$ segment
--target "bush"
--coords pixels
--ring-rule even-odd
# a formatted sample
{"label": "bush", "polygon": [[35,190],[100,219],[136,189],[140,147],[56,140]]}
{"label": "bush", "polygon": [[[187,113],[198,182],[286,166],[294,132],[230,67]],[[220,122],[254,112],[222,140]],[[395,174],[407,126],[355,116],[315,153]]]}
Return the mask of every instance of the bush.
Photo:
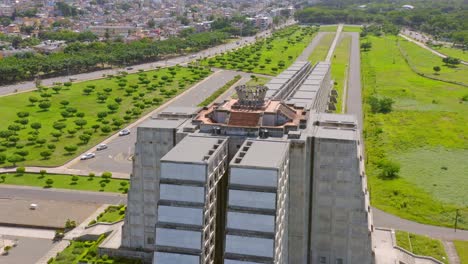
{"label": "bush", "polygon": [[25,167],[19,167],[16,169],[16,173],[19,175],[21,175],[25,173],[26,171]]}
{"label": "bush", "polygon": [[397,177],[400,170],[400,166],[399,164],[389,160],[382,160],[378,165],[381,170],[380,177],[384,179],[393,179]]}

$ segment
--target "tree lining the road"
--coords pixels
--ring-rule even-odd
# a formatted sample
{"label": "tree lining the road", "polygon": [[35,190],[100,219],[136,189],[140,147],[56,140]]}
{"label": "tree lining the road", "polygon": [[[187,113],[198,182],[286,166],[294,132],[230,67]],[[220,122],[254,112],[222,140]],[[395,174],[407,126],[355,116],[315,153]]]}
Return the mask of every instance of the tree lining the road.
{"label": "tree lining the road", "polygon": [[37,76],[41,76],[41,78],[94,71],[111,67],[119,67],[158,60],[166,56],[198,51],[203,49],[221,44],[231,35],[227,33],[219,31],[192,34],[184,38],[172,38],[161,41],[153,41],[149,39],[144,39],[130,43],[114,42],[94,42],[87,44],[77,42],[69,44],[64,51],[48,55],[28,53],[25,55],[20,54],[0,60],[0,85],[7,84],[19,81],[30,80]]}

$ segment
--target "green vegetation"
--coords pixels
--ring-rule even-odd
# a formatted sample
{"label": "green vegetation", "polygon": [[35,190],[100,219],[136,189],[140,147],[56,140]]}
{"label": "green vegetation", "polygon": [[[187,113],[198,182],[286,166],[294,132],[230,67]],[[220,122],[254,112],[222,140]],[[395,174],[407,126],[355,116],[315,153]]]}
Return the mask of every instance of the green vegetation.
{"label": "green vegetation", "polygon": [[213,102],[221,95],[225,92],[233,85],[239,80],[242,78],[240,75],[236,75],[233,79],[229,81],[224,85],[220,88],[214,92],[202,102],[197,106],[202,106],[202,107],[210,105]]}
{"label": "green vegetation", "polygon": [[316,30],[312,27],[291,26],[275,32],[272,37],[258,41],[254,44],[240,48],[231,52],[221,54],[212,58],[202,60],[201,64],[206,66],[231,69],[255,73],[267,74],[272,75],[276,75],[291,65],[294,61],[308,45],[313,37]]}
{"label": "green vegetation", "polygon": [[104,234],[96,241],[71,241],[69,246],[62,251],[58,253],[56,257],[51,259],[46,263],[51,264],[66,264],[89,263],[116,264],[139,264],[142,262],[140,260],[134,259],[116,258],[105,255],[101,256],[98,256],[98,246],[105,238]]}
{"label": "green vegetation", "polygon": [[119,179],[88,176],[81,176],[57,174],[38,174],[28,173],[20,174],[6,173],[4,174],[0,174],[1,179],[0,184],[5,184],[40,187],[47,188],[66,189],[77,190],[106,192],[127,193],[129,186],[129,181],[125,179]]}
{"label": "green vegetation", "polygon": [[[419,46],[402,38],[398,38],[399,44],[402,50],[404,56],[406,56],[409,64],[413,67],[419,72],[424,74],[424,75],[444,80],[454,81],[461,82],[468,85],[468,66],[461,64],[452,66],[452,65],[444,63],[441,58],[427,50],[422,48]],[[441,71],[435,71],[433,66],[439,66]]]}
{"label": "green vegetation", "polygon": [[343,32],[361,32],[362,30],[362,26],[356,25],[344,25],[343,30]]}
{"label": "green vegetation", "polygon": [[[363,81],[365,121],[364,137],[366,142],[367,162],[366,167],[373,206],[404,218],[427,224],[453,227],[456,209],[460,209],[459,228],[468,229],[468,212],[467,201],[462,201],[467,187],[466,167],[463,161],[467,154],[468,140],[465,136],[468,132],[468,104],[462,99],[468,94],[465,87],[432,80],[415,74],[406,63],[397,46],[396,37],[381,37],[369,36],[367,40],[372,44],[372,49],[362,53],[362,77]],[[373,97],[379,99],[388,98],[394,101],[390,113],[371,112],[371,102]],[[401,168],[396,177],[384,177],[383,169],[388,162],[395,164]]]}
{"label": "green vegetation", "polygon": [[338,27],[337,25],[321,25],[319,29],[320,32],[336,32]]}
{"label": "green vegetation", "polygon": [[41,87],[36,91],[12,95],[0,98],[0,110],[3,114],[0,126],[0,166],[19,165],[27,165],[54,166],[62,164],[94,145],[144,114],[153,110],[163,103],[182,92],[194,83],[208,76],[211,72],[207,69],[189,66],[189,68],[175,66],[154,71],[142,72],[136,74],[122,75],[78,83],[57,84],[51,88]]}
{"label": "green vegetation", "polygon": [[425,256],[429,256],[441,261],[445,263],[449,263],[447,255],[443,246],[440,240],[430,238],[430,237],[418,235],[402,231],[397,230],[396,235],[397,245],[417,255]]}
{"label": "green vegetation", "polygon": [[15,56],[8,57],[0,60],[0,85],[26,80],[30,80],[37,76],[43,78],[71,74],[93,71],[100,69],[105,69],[115,66],[119,67],[163,59],[166,57],[183,53],[194,52],[213,46],[221,44],[231,36],[224,32],[214,31],[210,32],[195,33],[183,38],[171,38],[161,41],[154,41],[147,39],[132,42],[127,44],[120,41],[95,42],[87,43],[76,42],[68,45],[63,52],[54,53],[49,55],[26,53]]}
{"label": "green vegetation", "polygon": [[336,113],[341,113],[342,108],[343,100],[346,100],[346,95],[343,94],[345,79],[347,78],[348,68],[350,54],[351,36],[344,36],[337,45],[334,52],[334,55],[331,62],[332,62],[331,73],[332,77],[335,82],[334,88],[338,93],[336,108]]}
{"label": "green vegetation", "polygon": [[331,45],[335,36],[335,33],[328,33],[322,37],[319,43],[315,48],[311,54],[309,58],[309,60],[314,66],[317,62],[325,60]]}
{"label": "green vegetation", "polygon": [[460,48],[444,47],[437,48],[433,47],[432,48],[434,49],[445,55],[453,57],[458,58],[464,61],[468,61],[468,51],[464,50]]}
{"label": "green vegetation", "polygon": [[247,86],[251,86],[264,85],[270,81],[272,79],[270,78],[252,75],[253,76],[250,76],[255,78],[251,78],[246,84]]}
{"label": "green vegetation", "polygon": [[454,241],[453,242],[456,248],[458,255],[460,259],[461,264],[468,264],[468,241],[456,241],[458,240]]}
{"label": "green vegetation", "polygon": [[114,223],[123,219],[124,219],[125,215],[126,206],[124,205],[114,206],[116,205],[112,205],[107,208],[106,208],[104,212],[99,215],[96,220],[92,220],[88,225],[92,225],[96,223]]}

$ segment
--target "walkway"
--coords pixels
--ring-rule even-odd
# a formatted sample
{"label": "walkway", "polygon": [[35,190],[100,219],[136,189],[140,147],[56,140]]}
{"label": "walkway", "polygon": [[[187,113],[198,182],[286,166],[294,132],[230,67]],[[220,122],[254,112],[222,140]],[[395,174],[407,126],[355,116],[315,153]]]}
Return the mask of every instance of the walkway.
{"label": "walkway", "polygon": [[[425,49],[442,58],[446,58],[447,56],[429,47],[423,43],[413,39],[411,37],[407,36],[404,34],[401,33],[398,35],[409,41],[414,43],[419,46]],[[461,60],[460,62],[463,64],[468,66],[468,62]]]}
{"label": "walkway", "polygon": [[337,29],[334,40],[333,41],[328,52],[326,59],[327,62],[330,62],[333,55],[334,51],[339,39],[340,39],[340,35],[343,29],[343,24],[339,24],[337,28]]}

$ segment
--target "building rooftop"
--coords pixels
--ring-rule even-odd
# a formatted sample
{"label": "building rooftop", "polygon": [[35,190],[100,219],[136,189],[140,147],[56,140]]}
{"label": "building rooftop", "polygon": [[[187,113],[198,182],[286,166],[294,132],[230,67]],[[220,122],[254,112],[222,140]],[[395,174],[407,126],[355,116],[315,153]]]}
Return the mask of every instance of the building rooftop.
{"label": "building rooftop", "polygon": [[139,125],[139,127],[146,128],[177,128],[187,120],[184,118],[172,118],[174,119],[168,118],[150,118]]}
{"label": "building rooftop", "polygon": [[160,160],[163,161],[179,162],[194,163],[205,163],[205,158],[214,147],[215,145],[223,143],[225,140],[225,138],[219,137],[195,136],[191,135],[187,136],[183,139]]}
{"label": "building rooftop", "polygon": [[356,130],[356,129],[341,128],[333,127],[317,127],[315,137],[318,138],[334,139],[341,140],[357,141],[358,139],[358,134]]}
{"label": "building rooftop", "polygon": [[246,140],[235,157],[233,159],[231,162],[231,166],[243,166],[254,167],[271,168],[275,169],[279,167],[283,159],[287,152],[289,147],[289,143],[285,141],[259,140]]}

